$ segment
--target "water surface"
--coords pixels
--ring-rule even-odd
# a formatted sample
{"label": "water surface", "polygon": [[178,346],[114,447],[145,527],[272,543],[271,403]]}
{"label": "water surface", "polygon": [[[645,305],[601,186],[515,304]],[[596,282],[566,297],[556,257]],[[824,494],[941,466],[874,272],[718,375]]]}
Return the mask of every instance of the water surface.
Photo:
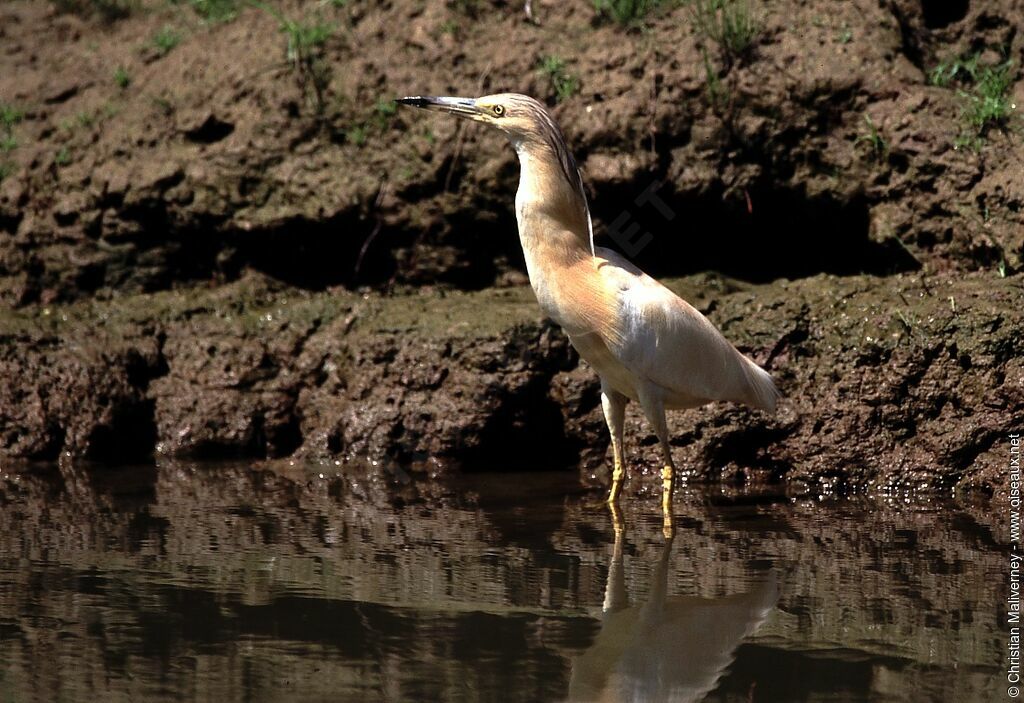
{"label": "water surface", "polygon": [[625,499],[619,521],[604,508],[592,508],[569,477],[546,474],[479,476],[428,490],[428,497],[398,499],[379,482],[331,468],[163,463],[156,467],[91,470],[70,467],[0,470],[0,701],[563,701],[736,701],[997,700],[1006,695],[1003,683],[1005,551],[984,525],[956,505],[874,500],[817,502],[758,496],[724,497],[720,489],[687,489],[678,501],[675,535],[664,535],[656,501]]}

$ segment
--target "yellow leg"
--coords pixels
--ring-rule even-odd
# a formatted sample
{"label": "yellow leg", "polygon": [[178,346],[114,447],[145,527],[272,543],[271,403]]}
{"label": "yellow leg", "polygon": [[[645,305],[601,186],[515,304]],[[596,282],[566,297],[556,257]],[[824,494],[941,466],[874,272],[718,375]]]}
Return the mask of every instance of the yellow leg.
{"label": "yellow leg", "polygon": [[665,465],[662,470],[663,492],[662,500],[663,518],[663,534],[667,540],[674,536],[674,524],[672,511],[674,492],[674,468],[671,462]]}
{"label": "yellow leg", "polygon": [[619,497],[624,476],[624,464],[622,448],[625,407],[627,400],[624,396],[610,389],[602,387],[602,405],[606,421],[610,432],[614,461],[611,486],[607,502],[611,504],[615,503]]}
{"label": "yellow leg", "polygon": [[613,470],[611,487],[607,501],[610,505],[616,505],[621,491],[621,487],[624,473],[622,465],[620,461],[616,458]]}
{"label": "yellow leg", "polygon": [[[617,540],[621,541],[621,537],[624,530],[624,523],[622,517],[621,511],[617,503],[609,501],[608,506],[611,516],[613,529]],[[619,542],[618,547],[618,551],[621,552],[621,545]]]}
{"label": "yellow leg", "polygon": [[648,419],[651,423],[660,444],[663,455],[662,483],[663,487],[662,503],[663,519],[663,532],[667,540],[673,532],[674,525],[672,512],[675,468],[672,458],[664,406],[657,393],[640,393],[640,402]]}

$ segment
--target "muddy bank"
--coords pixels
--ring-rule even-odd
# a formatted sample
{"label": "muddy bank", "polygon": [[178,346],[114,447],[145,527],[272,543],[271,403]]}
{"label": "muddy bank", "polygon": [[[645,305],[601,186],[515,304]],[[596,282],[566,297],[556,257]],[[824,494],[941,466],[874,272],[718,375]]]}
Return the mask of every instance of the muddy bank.
{"label": "muddy bank", "polygon": [[[0,98],[18,114],[2,157],[4,178],[0,184],[0,301],[14,305],[231,281],[253,268],[300,287],[441,283],[470,290],[521,279],[523,264],[509,211],[517,176],[513,154],[499,137],[443,119],[397,112],[389,100],[402,94],[524,92],[549,100],[583,168],[599,236],[608,236],[623,213],[656,236],[637,261],[659,275],[682,275],[713,269],[748,280],[867,272],[1020,269],[1024,252],[1024,153],[1014,117],[990,129],[975,148],[957,147],[965,132],[963,92],[975,89],[961,73],[942,86],[928,82],[936,67],[971,55],[990,67],[1010,58],[1006,103],[1024,103],[1016,0],[956,3],[860,0],[838,7],[788,0],[752,5],[758,32],[741,58],[726,56],[698,31],[685,6],[650,14],[642,31],[608,22],[587,3],[538,2],[533,24],[517,3],[348,3],[339,8],[287,2],[278,5],[290,19],[332,29],[318,50],[327,74],[318,107],[285,59],[286,38],[269,12],[242,6],[220,21],[197,15],[187,3],[139,2],[110,22],[95,13],[58,12],[59,3],[11,2],[1,8]],[[675,218],[637,205],[637,197],[654,182]]]}
{"label": "muddy bank", "polygon": [[[197,15],[192,5],[153,0],[104,16],[87,3],[9,2],[0,7],[0,305],[0,458],[48,462],[65,455],[115,463],[152,456],[368,458],[439,474],[456,469],[571,468],[595,484],[607,480],[607,442],[594,379],[557,329],[540,319],[526,281],[511,208],[518,173],[513,153],[500,137],[443,118],[394,110],[391,98],[408,93],[526,92],[547,100],[581,162],[599,236],[672,284],[778,378],[787,399],[775,418],[721,405],[671,418],[677,461],[692,478],[791,483],[809,493],[883,486],[991,491],[1004,480],[1005,435],[1024,426],[1021,355],[1024,155],[1017,112],[971,134],[964,113],[986,70],[1003,71],[1005,104],[1024,102],[1016,2],[855,1],[828,8],[799,0],[751,4],[756,32],[746,50],[730,56],[701,33],[687,7],[671,7],[627,28],[599,16],[590,3],[536,2],[533,23],[516,3],[279,3],[284,16],[328,29],[316,51],[323,80],[318,103],[287,59],[280,21],[261,9],[239,5],[220,17]],[[655,453],[639,413],[628,416],[633,491],[644,491]]]}
{"label": "muddy bank", "polygon": [[[0,392],[0,455],[9,458],[52,461],[64,453],[102,461],[137,460],[154,454],[202,457],[295,457],[332,460],[367,458],[426,471],[578,468],[589,482],[607,481],[608,440],[600,409],[596,375],[579,359],[558,329],[541,318],[531,291],[524,287],[464,293],[420,291],[401,296],[299,291],[254,275],[217,288],[132,296],[112,301],[26,307],[0,315],[0,372],[8,382]],[[708,315],[730,339],[773,373],[786,397],[777,416],[722,404],[673,414],[670,421],[676,460],[691,479],[789,483],[813,492],[890,487],[991,491],[1005,480],[1006,434],[1024,424],[1024,292],[1021,278],[978,273],[965,276],[820,277],[757,286],[708,275],[673,280],[670,285]],[[633,492],[657,485],[655,440],[636,408],[630,408],[627,433]]]}

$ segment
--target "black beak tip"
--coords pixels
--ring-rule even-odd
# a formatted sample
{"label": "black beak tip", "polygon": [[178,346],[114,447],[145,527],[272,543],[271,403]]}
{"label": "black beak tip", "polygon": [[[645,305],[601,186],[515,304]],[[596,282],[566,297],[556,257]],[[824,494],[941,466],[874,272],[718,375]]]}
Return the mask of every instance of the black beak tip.
{"label": "black beak tip", "polygon": [[429,103],[428,99],[420,96],[415,96],[411,97],[407,97],[397,98],[396,101],[398,103],[415,107],[426,107]]}

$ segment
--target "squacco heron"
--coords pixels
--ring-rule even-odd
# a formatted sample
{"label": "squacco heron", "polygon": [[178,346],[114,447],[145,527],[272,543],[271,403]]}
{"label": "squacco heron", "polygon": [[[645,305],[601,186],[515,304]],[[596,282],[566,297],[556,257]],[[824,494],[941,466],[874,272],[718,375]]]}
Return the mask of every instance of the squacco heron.
{"label": "squacco heron", "polygon": [[516,150],[520,164],[520,179],[515,201],[516,217],[530,282],[543,312],[563,328],[577,352],[595,369],[600,379],[602,406],[611,437],[614,464],[608,502],[617,502],[624,477],[623,429],[625,408],[630,400],[638,401],[657,435],[663,456],[663,510],[669,522],[676,473],[670,445],[665,410],[697,407],[713,401],[732,401],[773,412],[779,395],[769,374],[733,347],[700,312],[611,249],[594,247],[592,223],[581,176],[560,129],[542,104],[522,94],[495,94],[474,99],[457,97],[408,97],[397,100],[402,104],[456,115],[500,129]]}

